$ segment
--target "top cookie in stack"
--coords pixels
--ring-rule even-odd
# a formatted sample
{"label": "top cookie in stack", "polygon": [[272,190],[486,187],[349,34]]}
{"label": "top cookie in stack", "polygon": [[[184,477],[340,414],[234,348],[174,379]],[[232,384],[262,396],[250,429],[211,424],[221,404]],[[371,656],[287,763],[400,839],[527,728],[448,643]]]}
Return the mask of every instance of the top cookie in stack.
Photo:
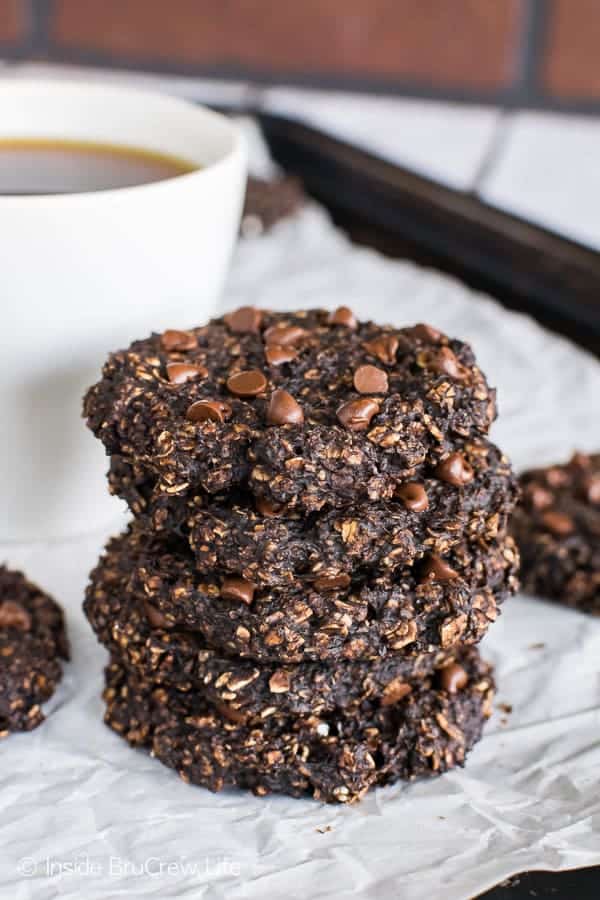
{"label": "top cookie in stack", "polygon": [[[496,414],[494,391],[488,387],[469,346],[424,325],[400,330],[357,321],[344,307],[332,314],[319,310],[284,315],[244,308],[191,332],[169,331],[132,344],[128,350],[110,355],[101,381],[90,390],[84,404],[89,424],[114,459],[111,480],[114,491],[127,499],[135,513],[147,512],[157,528],[182,524],[208,495],[247,489],[266,515],[286,509],[309,513],[359,502],[374,503],[391,499],[401,485],[432,475],[456,488],[473,481],[473,469],[460,454],[468,443],[484,439]],[[424,505],[427,499],[416,486],[406,491],[405,506]]]}

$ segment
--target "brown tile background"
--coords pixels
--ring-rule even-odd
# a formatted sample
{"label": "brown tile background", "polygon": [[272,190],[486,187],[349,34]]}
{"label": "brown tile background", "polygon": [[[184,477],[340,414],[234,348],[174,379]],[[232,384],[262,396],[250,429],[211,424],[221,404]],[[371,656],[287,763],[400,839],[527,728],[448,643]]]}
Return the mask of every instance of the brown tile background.
{"label": "brown tile background", "polygon": [[297,3],[268,0],[174,0],[167,3],[138,0],[57,0],[51,36],[58,47],[77,48],[106,52],[117,58],[144,60],[151,59],[210,67],[223,63],[265,72],[314,72],[417,79],[427,82],[485,88],[503,86],[511,81],[513,74],[514,49],[520,28],[522,0],[379,0],[303,0]]}
{"label": "brown tile background", "polygon": [[15,43],[26,38],[29,25],[29,11],[26,6],[21,0],[0,0],[0,43]]}
{"label": "brown tile background", "polygon": [[584,96],[600,98],[600,0],[554,0],[548,23],[548,35],[547,52],[543,68],[545,86],[550,93],[563,98],[568,98]]}
{"label": "brown tile background", "polygon": [[507,106],[569,108],[600,114],[600,0],[301,0],[295,3],[290,0],[0,0],[0,59],[39,59],[197,74],[386,91],[455,100],[493,102]]}

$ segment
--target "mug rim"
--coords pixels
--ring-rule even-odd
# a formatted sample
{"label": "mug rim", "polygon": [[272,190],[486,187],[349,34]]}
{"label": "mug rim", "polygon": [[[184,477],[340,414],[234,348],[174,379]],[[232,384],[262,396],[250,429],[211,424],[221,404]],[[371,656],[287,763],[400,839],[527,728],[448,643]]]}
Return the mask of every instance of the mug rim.
{"label": "mug rim", "polygon": [[[202,104],[143,86],[123,84],[101,84],[91,79],[39,78],[16,79],[0,79],[0,103],[3,95],[47,93],[88,96],[92,92],[109,100],[111,96],[137,103],[148,101],[161,102],[175,111],[206,122],[208,128],[213,127],[227,134],[229,145],[215,160],[205,163],[198,163],[198,167],[191,171],[155,181],[140,184],[97,190],[47,194],[0,194],[0,207],[13,206],[25,207],[37,204],[75,204],[86,201],[102,202],[150,191],[166,190],[177,185],[186,186],[192,178],[196,181],[209,179],[234,159],[246,156],[246,144],[241,128],[228,117]],[[143,143],[124,142],[122,146],[144,148]],[[66,135],[65,140],[71,139]]]}

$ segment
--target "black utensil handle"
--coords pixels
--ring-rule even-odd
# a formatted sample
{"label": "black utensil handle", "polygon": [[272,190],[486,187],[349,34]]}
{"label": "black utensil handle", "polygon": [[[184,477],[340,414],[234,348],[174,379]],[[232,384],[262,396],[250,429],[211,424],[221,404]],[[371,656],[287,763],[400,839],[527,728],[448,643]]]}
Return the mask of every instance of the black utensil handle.
{"label": "black utensil handle", "polygon": [[541,319],[554,321],[588,345],[600,346],[600,254],[578,243],[489,205],[473,194],[457,191],[378,158],[299,122],[270,114],[258,113],[258,119],[274,158],[287,170],[300,176],[309,192],[330,208],[354,216],[419,249],[432,264],[461,277],[464,281],[497,297],[508,305],[531,313]]}

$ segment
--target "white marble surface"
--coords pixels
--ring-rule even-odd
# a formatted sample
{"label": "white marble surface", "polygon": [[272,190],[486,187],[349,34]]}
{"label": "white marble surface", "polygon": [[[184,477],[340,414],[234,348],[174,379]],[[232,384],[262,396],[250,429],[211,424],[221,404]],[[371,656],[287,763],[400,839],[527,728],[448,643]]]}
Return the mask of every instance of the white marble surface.
{"label": "white marble surface", "polygon": [[[538,113],[507,113],[501,116],[498,109],[436,102],[277,87],[261,92],[263,108],[298,119],[400,165],[462,190],[477,188],[485,200],[596,248],[600,246],[600,118]],[[485,176],[480,185],[478,176],[485,166]]]}
{"label": "white marble surface", "polygon": [[311,91],[288,88],[274,88],[262,91],[262,108],[269,112],[282,114],[307,123],[396,164],[403,165],[458,189],[468,189],[481,165],[485,154],[494,136],[498,120],[498,111],[491,107],[470,107],[441,103],[360,95],[337,92]]}
{"label": "white marble surface", "polygon": [[569,236],[600,250],[600,118],[588,118],[537,113],[520,113],[513,115],[508,125],[508,132],[496,162],[483,185],[482,196],[490,202]]}

